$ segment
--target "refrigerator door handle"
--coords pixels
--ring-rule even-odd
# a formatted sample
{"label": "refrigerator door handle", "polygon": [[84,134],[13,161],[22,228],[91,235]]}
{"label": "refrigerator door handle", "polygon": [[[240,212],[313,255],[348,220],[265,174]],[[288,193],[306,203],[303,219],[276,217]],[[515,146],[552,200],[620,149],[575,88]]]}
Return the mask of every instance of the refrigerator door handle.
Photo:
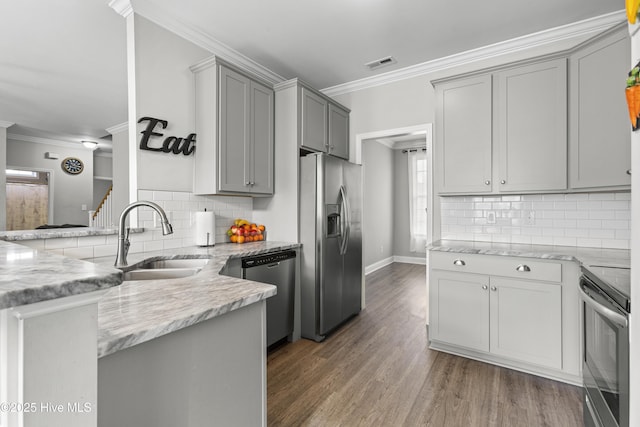
{"label": "refrigerator door handle", "polygon": [[342,237],[340,248],[340,254],[343,255],[347,252],[349,240],[350,228],[350,208],[348,199],[345,187],[341,185],[340,189],[341,207],[341,228],[340,233]]}

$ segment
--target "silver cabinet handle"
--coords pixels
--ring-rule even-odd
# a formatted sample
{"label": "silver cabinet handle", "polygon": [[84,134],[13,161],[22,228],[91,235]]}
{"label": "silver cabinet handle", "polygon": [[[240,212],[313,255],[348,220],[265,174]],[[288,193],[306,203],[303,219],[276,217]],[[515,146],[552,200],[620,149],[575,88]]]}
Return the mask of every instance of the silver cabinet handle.
{"label": "silver cabinet handle", "polygon": [[516,270],[520,272],[530,272],[531,270],[529,266],[522,264],[521,264],[517,266]]}
{"label": "silver cabinet handle", "polygon": [[501,180],[501,184],[506,184],[506,180]]}
{"label": "silver cabinet handle", "polygon": [[491,181],[489,180],[485,180],[484,183],[486,185],[490,185],[491,183]]}
{"label": "silver cabinet handle", "polygon": [[629,175],[633,174],[632,173],[631,169],[629,169],[625,172]]}
{"label": "silver cabinet handle", "polygon": [[491,291],[497,291],[497,287],[495,286],[491,286]]}
{"label": "silver cabinet handle", "polygon": [[457,266],[465,266],[466,264],[463,260],[459,259],[455,259],[457,260],[454,260],[453,264]]}
{"label": "silver cabinet handle", "polygon": [[483,285],[482,288],[483,290],[487,290],[488,289],[487,285]]}

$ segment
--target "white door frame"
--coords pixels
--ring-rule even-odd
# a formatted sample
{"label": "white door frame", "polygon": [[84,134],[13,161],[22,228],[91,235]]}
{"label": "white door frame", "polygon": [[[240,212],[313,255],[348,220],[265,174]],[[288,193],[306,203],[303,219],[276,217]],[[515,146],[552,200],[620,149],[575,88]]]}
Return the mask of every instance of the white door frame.
{"label": "white door frame", "polygon": [[[393,136],[408,134],[426,134],[428,178],[428,191],[429,195],[427,203],[427,244],[433,243],[434,234],[434,200],[435,198],[433,184],[433,123],[425,123],[417,125],[356,134],[354,153],[354,162],[358,164],[362,164],[362,145],[364,141],[374,139],[387,138]],[[361,305],[364,310],[365,306],[365,281],[363,274],[362,287],[362,300]],[[428,297],[428,269],[427,267],[426,290]],[[428,301],[427,299],[426,316],[426,322],[428,325]],[[362,242],[364,248],[366,236],[362,235]],[[366,215],[363,211],[363,220]]]}

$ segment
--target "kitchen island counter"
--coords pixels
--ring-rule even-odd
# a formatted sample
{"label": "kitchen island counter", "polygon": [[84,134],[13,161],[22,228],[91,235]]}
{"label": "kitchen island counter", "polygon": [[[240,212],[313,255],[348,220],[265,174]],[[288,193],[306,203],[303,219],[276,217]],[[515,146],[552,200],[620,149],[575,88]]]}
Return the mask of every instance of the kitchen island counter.
{"label": "kitchen island counter", "polygon": [[[210,260],[197,275],[182,278],[172,279],[128,281],[117,287],[108,291],[100,301],[98,308],[98,357],[102,357],[241,308],[260,301],[276,294],[276,286],[227,276],[220,274],[228,259],[298,248],[300,244],[281,242],[255,242],[246,244],[219,244],[213,247],[195,247],[131,254],[127,257],[131,268],[137,263],[152,258],[182,258],[190,256],[208,257]],[[113,257],[104,257],[91,260],[98,265],[108,265],[113,263]]]}
{"label": "kitchen island counter", "polygon": [[70,258],[44,251],[37,250],[21,245],[0,240],[0,309],[15,307],[103,290],[119,285],[122,281],[122,273],[111,265],[97,265],[87,261]]}

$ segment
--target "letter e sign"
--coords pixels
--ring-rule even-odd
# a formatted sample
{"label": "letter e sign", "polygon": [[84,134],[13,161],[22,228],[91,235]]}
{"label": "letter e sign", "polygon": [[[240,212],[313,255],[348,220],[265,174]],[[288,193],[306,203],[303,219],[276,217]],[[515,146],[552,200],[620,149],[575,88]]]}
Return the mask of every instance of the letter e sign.
{"label": "letter e sign", "polygon": [[146,129],[141,132],[142,136],[140,143],[140,149],[144,150],[164,152],[165,153],[182,154],[186,156],[190,155],[195,151],[196,137],[196,133],[191,133],[185,138],[173,136],[166,137],[160,147],[153,147],[148,144],[151,137],[163,137],[164,133],[156,132],[154,130],[158,124],[164,129],[168,126],[168,121],[149,117],[142,117],[138,122],[148,121]]}

